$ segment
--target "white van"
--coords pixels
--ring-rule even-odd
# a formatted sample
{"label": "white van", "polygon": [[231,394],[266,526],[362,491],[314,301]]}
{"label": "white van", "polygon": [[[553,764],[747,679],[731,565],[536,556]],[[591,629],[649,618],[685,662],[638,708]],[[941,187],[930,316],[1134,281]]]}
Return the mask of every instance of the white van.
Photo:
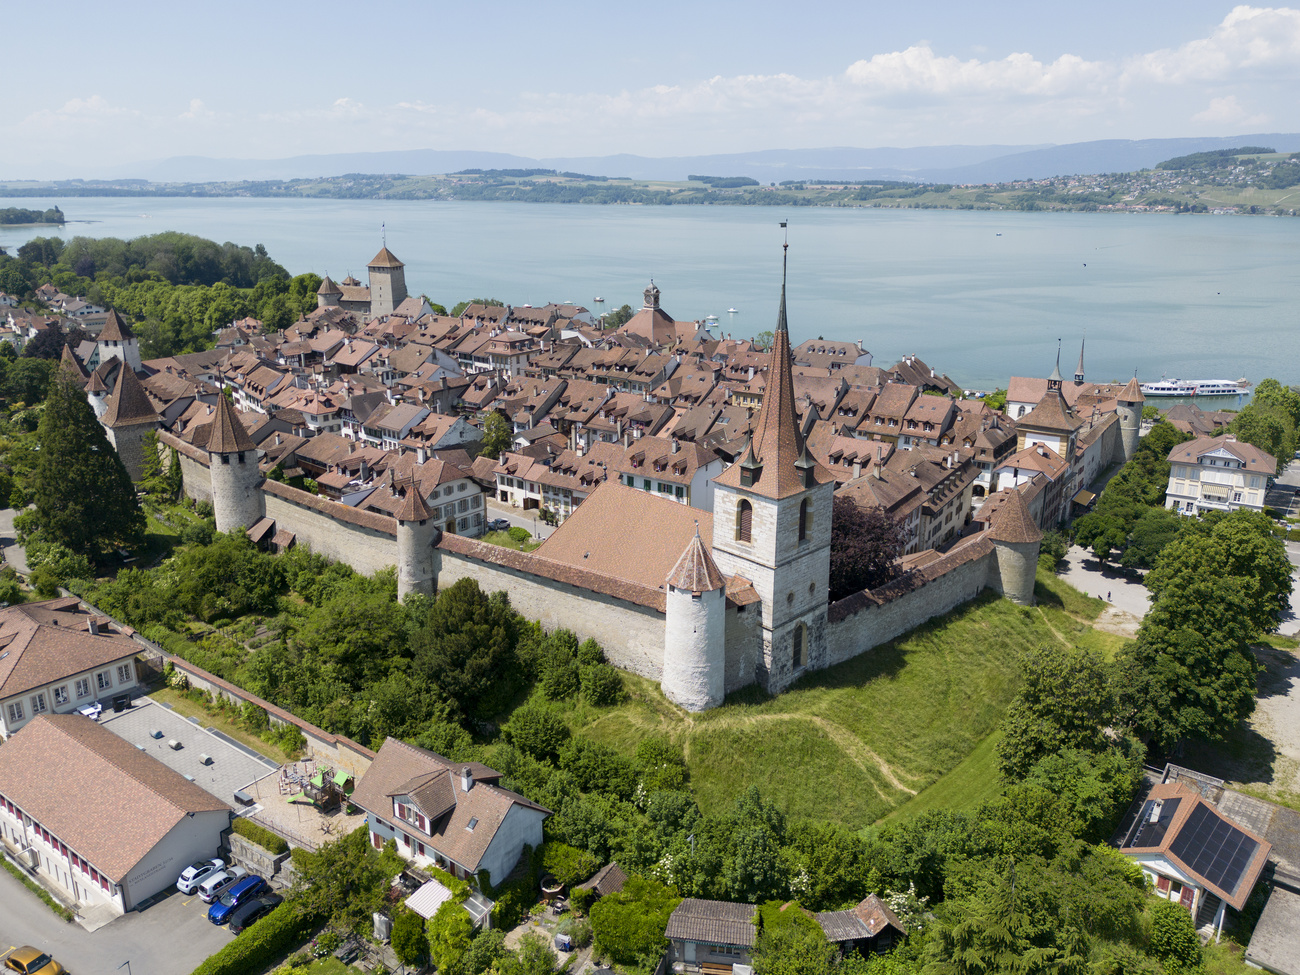
{"label": "white van", "polygon": [[225,890],[247,875],[248,871],[244,868],[239,866],[233,866],[210,877],[201,884],[198,889],[199,896],[204,903],[211,903],[220,897]]}

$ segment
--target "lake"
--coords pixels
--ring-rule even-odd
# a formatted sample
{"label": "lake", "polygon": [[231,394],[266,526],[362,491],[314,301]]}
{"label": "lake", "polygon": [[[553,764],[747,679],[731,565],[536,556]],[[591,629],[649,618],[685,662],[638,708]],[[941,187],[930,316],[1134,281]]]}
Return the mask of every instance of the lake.
{"label": "lake", "polygon": [[379,250],[383,223],[389,248],[405,262],[408,289],[449,307],[461,299],[488,297],[519,305],[574,300],[598,313],[627,303],[636,309],[651,277],[662,291],[662,307],[679,320],[718,315],[717,331],[745,338],[773,327],[780,294],[782,220],[790,220],[789,319],[793,342],[814,337],[862,341],[882,367],[910,352],[969,388],[1004,387],[1009,375],[1047,375],[1062,339],[1062,372],[1071,376],[1086,331],[1088,379],[1223,378],[1300,380],[1300,220],[1291,218],[828,208],[598,206],[417,201],[185,198],[0,199],[0,208],[61,206],[71,221],[64,228],[0,226],[0,244],[11,248],[41,234],[132,237],[171,229],[251,246],[260,242],[289,272],[365,277],[365,263]]}

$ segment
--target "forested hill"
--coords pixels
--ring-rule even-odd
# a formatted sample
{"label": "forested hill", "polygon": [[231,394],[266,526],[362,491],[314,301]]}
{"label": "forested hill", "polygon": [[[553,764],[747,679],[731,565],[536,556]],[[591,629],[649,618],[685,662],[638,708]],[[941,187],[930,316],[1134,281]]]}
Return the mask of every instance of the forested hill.
{"label": "forested hill", "polygon": [[43,211],[13,207],[0,209],[0,225],[48,224],[61,225],[65,222],[63,213],[57,206]]}

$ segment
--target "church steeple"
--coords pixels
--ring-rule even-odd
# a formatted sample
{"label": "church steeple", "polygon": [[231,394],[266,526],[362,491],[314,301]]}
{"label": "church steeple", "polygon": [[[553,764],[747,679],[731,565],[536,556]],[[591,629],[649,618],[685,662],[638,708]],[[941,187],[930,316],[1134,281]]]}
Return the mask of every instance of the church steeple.
{"label": "church steeple", "polygon": [[1084,349],[1086,341],[1086,333],[1081,343],[1080,355],[1074,375],[1074,381],[1075,385],[1081,385],[1084,381]]}
{"label": "church steeple", "polygon": [[1060,390],[1063,383],[1063,377],[1060,371],[1060,341],[1058,338],[1058,347],[1054,369],[1048,380],[1048,390]]}

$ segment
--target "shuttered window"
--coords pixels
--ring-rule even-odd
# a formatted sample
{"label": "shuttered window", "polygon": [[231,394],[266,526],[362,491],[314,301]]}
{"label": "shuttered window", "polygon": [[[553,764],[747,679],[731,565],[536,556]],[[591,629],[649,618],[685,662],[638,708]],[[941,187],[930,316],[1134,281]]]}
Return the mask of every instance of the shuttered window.
{"label": "shuttered window", "polygon": [[752,523],[753,511],[751,503],[747,500],[742,500],[739,504],[737,511],[737,529],[736,534],[737,540],[744,542],[750,542],[752,537]]}

